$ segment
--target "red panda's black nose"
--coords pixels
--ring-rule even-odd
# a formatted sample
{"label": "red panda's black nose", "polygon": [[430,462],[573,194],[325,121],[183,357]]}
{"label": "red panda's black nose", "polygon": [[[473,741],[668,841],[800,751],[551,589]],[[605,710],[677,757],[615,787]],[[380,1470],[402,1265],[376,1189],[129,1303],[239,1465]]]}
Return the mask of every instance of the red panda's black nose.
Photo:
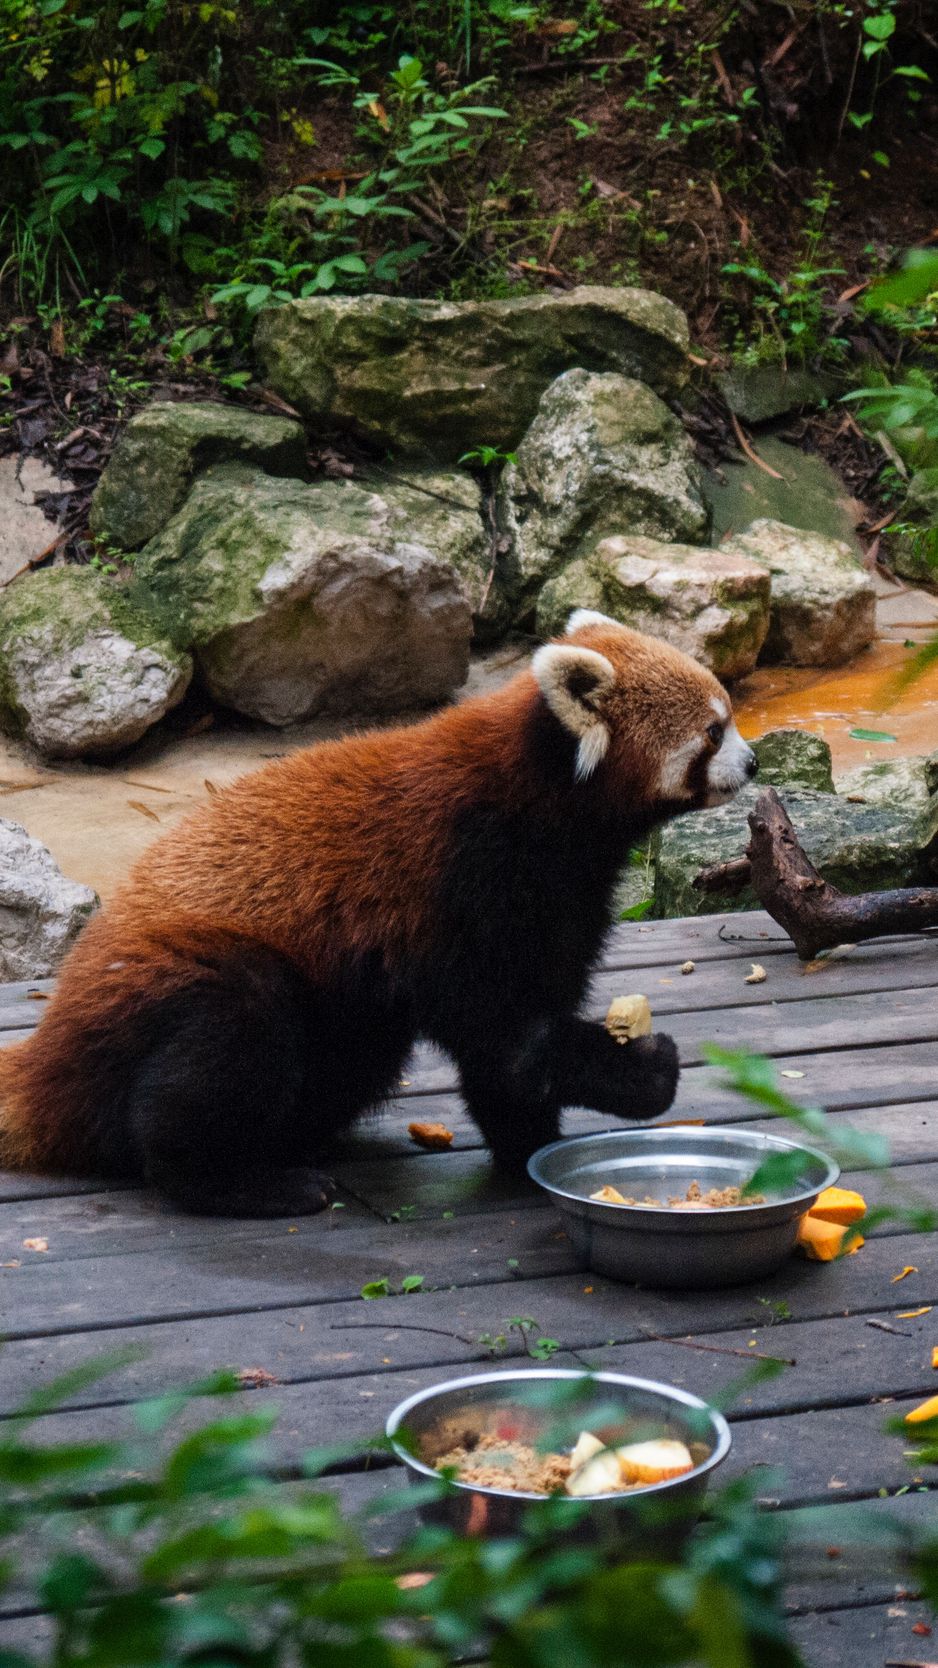
{"label": "red panda's black nose", "polygon": [[759,767],[759,762],[757,757],[753,751],[749,749],[749,752],[745,767],[747,775],[751,779],[757,774]]}

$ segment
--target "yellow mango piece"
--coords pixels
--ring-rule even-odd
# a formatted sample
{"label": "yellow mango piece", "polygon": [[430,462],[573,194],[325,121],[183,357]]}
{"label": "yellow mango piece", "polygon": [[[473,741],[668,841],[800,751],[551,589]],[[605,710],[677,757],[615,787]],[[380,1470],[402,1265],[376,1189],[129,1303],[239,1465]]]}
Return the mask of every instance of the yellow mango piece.
{"label": "yellow mango piece", "polygon": [[836,1224],[849,1225],[861,1218],[867,1211],[866,1200],[857,1192],[834,1186],[823,1190],[808,1214],[816,1218]]}
{"label": "yellow mango piece", "polygon": [[931,1365],[933,1369],[938,1370],[938,1345],[932,1348]]}
{"label": "yellow mango piece", "polygon": [[864,1243],[863,1237],[855,1234],[846,1249],[844,1245],[848,1230],[847,1226],[822,1220],[809,1213],[801,1219],[796,1242],[803,1250],[809,1259],[821,1261],[834,1261],[846,1250],[846,1254],[854,1254]]}
{"label": "yellow mango piece", "polygon": [[938,1418],[938,1396],[933,1396],[912,1410],[904,1416],[904,1422],[912,1424]]}

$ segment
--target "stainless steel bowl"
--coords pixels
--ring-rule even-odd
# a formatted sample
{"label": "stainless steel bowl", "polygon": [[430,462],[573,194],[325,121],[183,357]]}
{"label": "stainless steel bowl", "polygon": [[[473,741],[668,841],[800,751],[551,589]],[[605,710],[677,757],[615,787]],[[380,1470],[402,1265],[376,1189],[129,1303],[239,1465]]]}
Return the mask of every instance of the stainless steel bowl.
{"label": "stainless steel bowl", "polygon": [[666,1436],[685,1441],[697,1463],[692,1473],[626,1494],[602,1494],[572,1501],[457,1482],[442,1485],[439,1497],[423,1501],[418,1509],[424,1521],[446,1525],[463,1535],[495,1537],[516,1533],[525,1512],[547,1504],[560,1519],[557,1532],[563,1535],[563,1516],[567,1508],[571,1535],[607,1541],[620,1557],[629,1549],[662,1554],[677,1550],[698,1517],[711,1472],[724,1460],[731,1446],[730,1430],[723,1416],[693,1395],[664,1384],[610,1372],[587,1373],[574,1369],[544,1368],[499,1371],[452,1380],[417,1393],[398,1405],[387,1420],[386,1435],[416,1485],[440,1477],[433,1462],[461,1443],[510,1427],[514,1439],[571,1449],[580,1430],[589,1430],[607,1445]]}
{"label": "stainless steel bowl", "polygon": [[[836,1182],[840,1168],[826,1155],[776,1137],[737,1129],[676,1127],[611,1131],[555,1142],[536,1151],[527,1167],[532,1178],[551,1195],[564,1215],[571,1240],[587,1268],[616,1279],[653,1287],[690,1289],[747,1283],[772,1273],[794,1249],[799,1220],[823,1189]],[[589,1195],[609,1183],[626,1195],[659,1197],[682,1194],[693,1180],[704,1189],[745,1185],[768,1154],[794,1152],[803,1155],[803,1169],[796,1184],[765,1203],[697,1211],[601,1203]]]}

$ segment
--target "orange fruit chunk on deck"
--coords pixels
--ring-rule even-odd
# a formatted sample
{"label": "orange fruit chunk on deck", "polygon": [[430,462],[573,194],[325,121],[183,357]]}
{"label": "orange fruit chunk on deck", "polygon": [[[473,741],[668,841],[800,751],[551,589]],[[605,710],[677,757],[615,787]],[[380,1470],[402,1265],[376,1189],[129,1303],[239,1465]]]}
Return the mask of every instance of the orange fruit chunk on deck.
{"label": "orange fruit chunk on deck", "polygon": [[862,1236],[854,1235],[848,1245],[843,1245],[848,1233],[848,1226],[824,1220],[809,1214],[801,1219],[796,1242],[810,1259],[822,1261],[836,1260],[842,1253],[851,1254],[856,1252],[864,1242]]}
{"label": "orange fruit chunk on deck", "polygon": [[809,1215],[820,1220],[842,1225],[849,1225],[858,1220],[866,1213],[867,1207],[865,1199],[857,1192],[837,1187],[830,1187],[822,1191],[815,1203],[810,1209]]}
{"label": "orange fruit chunk on deck", "polygon": [[916,1423],[938,1418],[938,1396],[933,1396],[909,1412],[904,1417],[904,1423]]}

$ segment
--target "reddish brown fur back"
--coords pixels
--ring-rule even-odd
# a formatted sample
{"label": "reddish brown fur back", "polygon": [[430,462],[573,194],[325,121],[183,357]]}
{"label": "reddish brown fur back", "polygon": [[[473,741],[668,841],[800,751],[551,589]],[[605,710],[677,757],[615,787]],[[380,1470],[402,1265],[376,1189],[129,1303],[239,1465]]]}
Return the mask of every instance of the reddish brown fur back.
{"label": "reddish brown fur back", "polygon": [[[431,932],[437,884],[450,850],[452,829],[461,812],[490,803],[550,818],[552,802],[568,798],[572,782],[546,784],[528,753],[528,735],[542,695],[527,671],[502,690],[444,711],[416,727],[374,732],[305,750],[243,779],[154,845],[138,863],[112,905],[87,928],[67,961],[36,1037],[0,1055],[0,1163],[21,1167],[82,1168],[93,1160],[100,1107],[120,1093],[109,1039],[139,1022],[156,1000],[181,991],[196,977],[212,978],[212,958],[239,933],[283,953],[315,983],[327,986],[342,958],[378,954],[391,969]],[[698,725],[718,682],[666,645],[628,633],[591,626],[573,637],[609,656],[620,678],[603,705],[614,738],[596,790],[642,805],[655,791],[656,767],[684,726]]]}

